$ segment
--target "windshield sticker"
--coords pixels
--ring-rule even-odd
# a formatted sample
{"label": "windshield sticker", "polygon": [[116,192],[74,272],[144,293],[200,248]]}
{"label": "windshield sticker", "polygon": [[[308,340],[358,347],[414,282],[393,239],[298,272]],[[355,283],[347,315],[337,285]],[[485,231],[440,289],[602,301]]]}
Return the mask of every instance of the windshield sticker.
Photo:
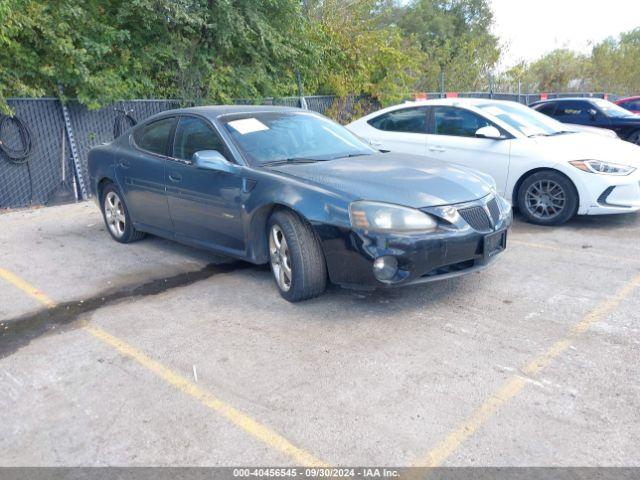
{"label": "windshield sticker", "polygon": [[265,131],[270,129],[259,120],[255,118],[247,118],[228,122],[228,125],[235,129],[239,134],[244,135],[260,131]]}

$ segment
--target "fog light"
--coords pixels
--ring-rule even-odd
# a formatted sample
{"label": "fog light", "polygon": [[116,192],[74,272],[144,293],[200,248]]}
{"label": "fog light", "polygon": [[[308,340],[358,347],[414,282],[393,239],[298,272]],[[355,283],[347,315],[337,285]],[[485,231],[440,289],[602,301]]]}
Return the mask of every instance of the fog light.
{"label": "fog light", "polygon": [[375,259],[373,265],[373,271],[376,278],[381,281],[387,282],[393,279],[397,272],[398,268],[398,263],[395,257],[389,256],[385,256]]}

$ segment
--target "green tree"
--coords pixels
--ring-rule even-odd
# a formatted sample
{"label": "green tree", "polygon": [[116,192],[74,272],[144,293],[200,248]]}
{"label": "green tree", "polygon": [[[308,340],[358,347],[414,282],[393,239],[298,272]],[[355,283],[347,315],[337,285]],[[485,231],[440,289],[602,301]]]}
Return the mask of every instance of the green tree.
{"label": "green tree", "polygon": [[621,34],[619,39],[609,38],[594,46],[591,54],[589,74],[590,82],[593,89],[620,94],[637,94],[640,90],[640,27],[631,31]]}
{"label": "green tree", "polygon": [[309,70],[313,77],[306,77],[307,81],[316,91],[341,95],[352,93],[368,94],[384,103],[396,102],[407,96],[413,89],[420,75],[420,69],[424,56],[413,36],[405,36],[399,27],[389,24],[388,18],[393,12],[389,1],[371,0],[355,0],[347,3],[342,0],[307,0],[304,4],[304,10],[312,30],[313,43],[316,47],[317,68]]}
{"label": "green tree", "polygon": [[490,31],[493,20],[493,15],[488,0],[417,0],[402,8],[398,22],[404,32],[417,38],[426,57],[422,70],[422,77],[418,87],[424,90],[438,89],[440,72],[445,72],[447,89],[470,90],[486,87],[488,76],[500,57],[500,48],[498,40]]}

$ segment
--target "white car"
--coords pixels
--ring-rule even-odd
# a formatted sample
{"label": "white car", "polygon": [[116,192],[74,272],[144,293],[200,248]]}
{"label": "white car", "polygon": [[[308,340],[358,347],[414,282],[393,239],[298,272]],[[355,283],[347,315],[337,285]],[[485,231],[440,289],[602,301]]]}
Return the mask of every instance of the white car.
{"label": "white car", "polygon": [[566,222],[576,214],[583,215],[625,213],[640,210],[640,147],[617,139],[585,132],[578,132],[519,103],[484,99],[462,99],[458,98],[405,103],[377,111],[346,126],[377,149],[422,155],[429,158],[463,165],[491,175],[495,181],[497,191],[517,206],[523,215],[531,222],[546,225],[557,225]]}

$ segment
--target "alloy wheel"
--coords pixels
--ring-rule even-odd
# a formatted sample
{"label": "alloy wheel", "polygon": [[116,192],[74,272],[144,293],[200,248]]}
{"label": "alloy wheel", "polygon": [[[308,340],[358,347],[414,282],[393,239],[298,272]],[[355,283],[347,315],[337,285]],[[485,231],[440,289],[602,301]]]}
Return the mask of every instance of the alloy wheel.
{"label": "alloy wheel", "polygon": [[556,217],[564,210],[567,200],[564,188],[553,180],[540,180],[531,184],[525,193],[525,205],[529,213],[536,218],[544,220],[552,219]]}
{"label": "alloy wheel", "polygon": [[104,209],[106,221],[109,229],[115,237],[120,238],[124,235],[126,226],[126,219],[123,202],[115,192],[111,191],[105,196],[104,205]]}
{"label": "alloy wheel", "polygon": [[279,287],[283,291],[288,291],[291,287],[292,272],[290,255],[286,239],[282,230],[279,225],[273,225],[269,235],[269,247],[271,264],[272,270]]}

